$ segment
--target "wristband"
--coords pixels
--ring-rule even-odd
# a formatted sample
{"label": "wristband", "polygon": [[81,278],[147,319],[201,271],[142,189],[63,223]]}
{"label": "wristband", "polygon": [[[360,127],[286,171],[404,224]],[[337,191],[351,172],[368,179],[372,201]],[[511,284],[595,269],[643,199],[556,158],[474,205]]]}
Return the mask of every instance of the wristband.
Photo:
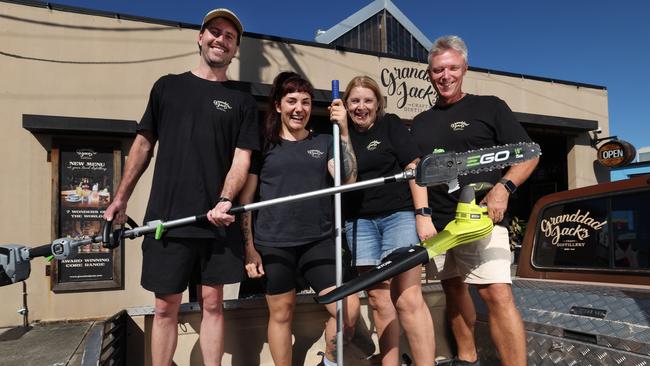
{"label": "wristband", "polygon": [[223,202],[232,202],[229,198],[223,196],[219,197],[218,202],[218,203]]}
{"label": "wristband", "polygon": [[498,183],[501,183],[511,195],[512,194],[517,190],[518,186],[515,184],[511,181],[505,178],[501,178]]}
{"label": "wristband", "polygon": [[431,217],[432,215],[432,209],[429,207],[424,207],[416,209],[415,210],[415,214],[417,215],[421,215],[427,217]]}

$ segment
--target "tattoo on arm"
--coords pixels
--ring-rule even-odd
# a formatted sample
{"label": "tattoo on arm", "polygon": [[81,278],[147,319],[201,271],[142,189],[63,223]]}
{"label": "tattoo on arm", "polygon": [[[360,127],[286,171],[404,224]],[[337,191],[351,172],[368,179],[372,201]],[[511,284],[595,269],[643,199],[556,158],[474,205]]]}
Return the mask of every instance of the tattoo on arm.
{"label": "tattoo on arm", "polygon": [[248,245],[253,243],[252,232],[252,224],[251,219],[252,215],[251,212],[246,212],[241,215],[242,224],[241,222],[241,231],[244,238],[245,244]]}
{"label": "tattoo on arm", "polygon": [[358,171],[356,157],[352,146],[349,142],[342,139],[341,142],[343,161],[344,176],[344,180],[356,180]]}

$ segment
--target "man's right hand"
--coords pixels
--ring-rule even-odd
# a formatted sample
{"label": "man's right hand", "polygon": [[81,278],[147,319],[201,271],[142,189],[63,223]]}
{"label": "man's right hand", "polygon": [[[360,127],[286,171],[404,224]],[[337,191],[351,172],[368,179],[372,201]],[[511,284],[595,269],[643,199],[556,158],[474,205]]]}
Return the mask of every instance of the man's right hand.
{"label": "man's right hand", "polygon": [[216,204],[214,208],[207,212],[207,218],[209,222],[218,227],[225,227],[229,225],[235,221],[235,216],[228,214],[228,212],[232,206],[232,203],[228,200],[224,201],[221,201]]}
{"label": "man's right hand", "polygon": [[105,220],[109,221],[113,221],[113,223],[118,224],[122,224],[126,223],[127,219],[126,211],[127,203],[120,200],[115,200],[107,207],[105,211],[103,216]]}

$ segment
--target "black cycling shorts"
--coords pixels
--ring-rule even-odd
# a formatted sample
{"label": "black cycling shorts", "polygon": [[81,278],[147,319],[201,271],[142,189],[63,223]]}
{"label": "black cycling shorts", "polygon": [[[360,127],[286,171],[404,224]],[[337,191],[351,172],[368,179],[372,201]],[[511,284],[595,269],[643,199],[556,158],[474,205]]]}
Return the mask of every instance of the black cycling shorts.
{"label": "black cycling shorts", "polygon": [[233,242],[219,241],[212,238],[182,238],[164,237],[159,241],[150,236],[146,236],[142,244],[143,260],[141,283],[143,288],[158,294],[172,294],[184,292],[192,278],[197,284],[208,285],[220,285],[240,282],[244,279],[243,244],[237,241]]}
{"label": "black cycling shorts", "polygon": [[292,247],[272,247],[257,245],[255,247],[261,256],[265,274],[266,294],[271,295],[283,294],[297,288],[296,273],[300,274],[317,294],[321,291],[336,284],[335,249],[333,238],[327,238],[322,240],[303,245]]}

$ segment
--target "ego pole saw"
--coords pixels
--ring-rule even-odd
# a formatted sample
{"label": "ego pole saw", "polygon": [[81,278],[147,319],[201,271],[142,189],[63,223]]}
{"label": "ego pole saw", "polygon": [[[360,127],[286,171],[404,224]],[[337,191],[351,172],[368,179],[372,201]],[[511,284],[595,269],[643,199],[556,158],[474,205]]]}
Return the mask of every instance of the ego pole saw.
{"label": "ego pole saw", "polygon": [[[395,182],[402,182],[414,179],[419,186],[430,186],[446,184],[453,190],[458,188],[458,176],[499,169],[533,159],[541,155],[539,145],[532,143],[518,143],[460,153],[450,152],[438,152],[424,156],[415,168],[390,176],[273,199],[232,208],[229,213],[237,214],[275,205],[331,195],[341,192],[353,191]],[[30,272],[30,260],[37,257],[53,256],[57,259],[65,259],[79,246],[94,243],[102,243],[105,248],[114,249],[126,238],[131,239],[154,232],[157,239],[161,238],[165,230],[207,221],[207,215],[203,214],[169,221],[153,221],[137,228],[131,220],[129,224],[134,228],[128,229],[124,228],[113,230],[110,221],[105,224],[101,235],[85,239],[59,238],[49,244],[33,248],[15,244],[0,245],[0,287],[28,279]],[[409,249],[419,253],[417,262],[402,271],[406,270],[447,250],[453,246],[487,236],[491,230],[491,221],[489,230],[475,225],[468,226],[458,221],[458,214],[469,215],[470,219],[480,217],[485,221],[483,209],[476,205],[473,198],[475,187],[463,190],[456,221],[458,226],[444,230],[435,237],[433,243],[429,240],[423,244],[422,249]],[[387,272],[387,266],[400,269],[405,266],[384,265],[377,270]],[[332,296],[318,299],[323,302],[330,301]],[[481,233],[477,237],[472,233]],[[346,286],[346,283],[335,291]]]}

